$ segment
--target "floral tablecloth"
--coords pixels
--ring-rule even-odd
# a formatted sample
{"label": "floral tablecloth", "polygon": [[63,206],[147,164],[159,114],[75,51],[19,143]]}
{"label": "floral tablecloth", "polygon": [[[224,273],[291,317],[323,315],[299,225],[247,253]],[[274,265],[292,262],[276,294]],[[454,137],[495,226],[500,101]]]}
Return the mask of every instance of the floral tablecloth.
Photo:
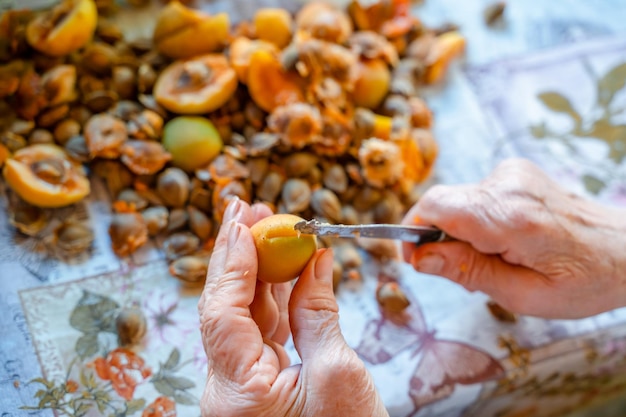
{"label": "floral tablecloth", "polygon": [[[169,276],[163,256],[149,244],[127,260],[113,256],[107,232],[111,206],[103,186],[94,181],[92,196],[83,204],[56,212],[57,219],[75,218],[89,219],[97,235],[91,253],[80,259],[59,259],[45,242],[17,234],[6,220],[4,192],[0,201],[0,416],[94,416],[169,415],[198,416],[206,363],[199,337],[196,305],[199,293],[184,290]],[[434,181],[445,183],[477,182],[501,159],[510,156],[530,157],[567,188],[610,205],[626,206],[626,12],[621,0],[509,1],[503,23],[488,28],[481,15],[487,1],[428,0],[415,9],[429,23],[456,22],[469,41],[465,63],[453,67],[444,85],[424,92],[436,115],[436,131],[441,150]],[[436,277],[417,274],[406,264],[379,265],[369,260],[362,282],[343,286],[338,293],[342,328],[348,341],[368,365],[392,416],[560,416],[618,398],[626,393],[626,308],[582,320],[564,321],[519,317],[515,323],[496,318],[487,307],[488,298]],[[377,281],[397,280],[411,296],[411,322],[400,324],[382,317],[373,296]],[[139,350],[119,348],[112,320],[119,307],[141,306],[148,318],[148,333]],[[249,4],[207,1],[207,7],[249,10]],[[605,408],[594,415],[625,415],[625,410]],[[290,348],[293,361],[299,361],[294,350]]]}

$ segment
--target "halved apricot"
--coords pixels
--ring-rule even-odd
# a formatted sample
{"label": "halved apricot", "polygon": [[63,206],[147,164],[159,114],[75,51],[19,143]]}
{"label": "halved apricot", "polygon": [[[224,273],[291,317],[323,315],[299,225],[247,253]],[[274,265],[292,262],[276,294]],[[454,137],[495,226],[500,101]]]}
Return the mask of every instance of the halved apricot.
{"label": "halved apricot", "polygon": [[4,163],[10,156],[10,152],[8,148],[4,145],[0,143],[0,167],[2,167]]}
{"label": "halved apricot", "polygon": [[236,73],[230,66],[224,54],[206,54],[187,60],[176,61],[167,67],[159,76],[154,87],[154,95],[158,103],[170,111],[177,113],[198,114],[207,113],[217,109],[226,103],[236,91],[238,83]]}
{"label": "halved apricot", "polygon": [[31,46],[44,54],[54,56],[65,56],[87,44],[92,38],[96,27],[98,15],[95,0],[63,0],[59,5],[32,20],[28,25],[26,31],[26,39]]}
{"label": "halved apricot", "polygon": [[41,207],[62,207],[82,200],[90,191],[90,184],[81,165],[69,157],[61,147],[49,144],[37,144],[20,149],[10,158],[6,160],[3,172],[4,177],[7,183],[22,199],[31,204]]}
{"label": "halved apricot", "polygon": [[264,50],[257,50],[251,55],[248,73],[248,87],[250,95],[259,107],[266,111],[270,112],[279,106],[304,101],[304,96],[299,77],[297,74],[285,71],[277,57]]}
{"label": "halved apricot", "polygon": [[159,52],[168,57],[176,59],[183,59],[220,50],[225,46],[228,40],[230,23],[228,15],[224,12],[212,16],[197,10],[188,8],[178,2],[171,2],[162,9],[158,16],[153,36],[153,40]]}
{"label": "halved apricot", "polygon": [[248,70],[249,68],[251,55],[258,50],[265,50],[274,55],[278,55],[279,49],[272,43],[261,40],[253,40],[243,36],[239,36],[234,39],[229,48],[229,62],[237,74],[239,81],[245,84],[248,82]]}
{"label": "halved apricot", "polygon": [[305,33],[314,38],[328,41],[339,44],[345,43],[352,33],[353,30],[351,21],[347,13],[331,4],[320,1],[312,1],[303,6],[298,13],[296,17],[296,22],[298,30]]}
{"label": "halved apricot", "polygon": [[256,223],[250,228],[257,251],[258,261],[258,279],[268,283],[276,283],[287,282],[298,277],[302,272],[317,249],[317,241],[314,235],[301,234],[294,229],[295,224],[303,220],[298,216],[287,214],[277,214],[265,218]]}
{"label": "halved apricot", "polygon": [[354,103],[358,106],[373,109],[377,108],[388,93],[391,80],[391,73],[386,63],[381,59],[373,59],[369,60],[363,60],[359,62],[356,81],[353,93]]}
{"label": "halved apricot", "polygon": [[451,31],[438,36],[426,59],[427,69],[426,67],[425,83],[432,84],[442,80],[451,61],[462,54],[465,49],[466,40],[458,31]]}
{"label": "halved apricot", "polygon": [[280,48],[287,46],[290,42],[292,37],[293,24],[293,19],[287,10],[279,8],[261,8],[256,12],[253,20],[256,36],[260,39],[271,43]]}

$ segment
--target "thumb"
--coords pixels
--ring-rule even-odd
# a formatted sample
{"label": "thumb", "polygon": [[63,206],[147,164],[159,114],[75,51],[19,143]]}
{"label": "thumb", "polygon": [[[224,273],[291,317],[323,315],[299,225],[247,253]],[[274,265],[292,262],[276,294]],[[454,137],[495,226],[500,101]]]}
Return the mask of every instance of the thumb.
{"label": "thumb", "polygon": [[347,345],[341,333],[338,321],[338,307],[333,290],[333,253],[332,249],[320,249],[312,258],[293,288],[289,304],[289,316],[295,346],[303,362],[318,357],[320,350],[329,349],[335,351]]}
{"label": "thumb", "polygon": [[491,255],[482,253],[473,248],[469,243],[458,241],[423,245],[414,249],[409,258],[412,265],[419,272],[445,277],[461,285],[471,291],[480,291],[488,295],[505,308],[517,313],[526,314],[539,314],[551,304],[550,300],[545,298],[544,294],[548,294],[550,285],[548,278],[534,270],[518,265],[511,264],[503,260],[500,255],[495,254]]}

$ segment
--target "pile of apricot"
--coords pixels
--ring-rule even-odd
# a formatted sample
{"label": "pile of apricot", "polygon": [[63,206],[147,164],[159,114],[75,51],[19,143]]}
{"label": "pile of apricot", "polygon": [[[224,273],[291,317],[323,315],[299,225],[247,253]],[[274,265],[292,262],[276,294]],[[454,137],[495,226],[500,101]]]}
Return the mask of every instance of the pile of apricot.
{"label": "pile of apricot", "polygon": [[[454,30],[428,28],[410,12],[409,0],[353,2],[344,10],[320,1],[309,2],[294,14],[279,8],[260,8],[250,20],[231,24],[231,17],[223,13],[213,14],[185,6],[183,2],[170,2],[157,14],[152,39],[128,41],[109,10],[93,0],[64,0],[46,12],[6,11],[0,18],[0,160],[4,181],[27,204],[50,209],[80,202],[89,192],[88,172],[103,180],[112,194],[114,217],[110,231],[114,250],[123,257],[139,249],[150,237],[161,236],[174,275],[187,282],[196,282],[203,272],[226,206],[233,197],[267,204],[275,213],[342,223],[398,222],[406,209],[416,201],[420,184],[428,177],[438,153],[432,133],[432,113],[418,93],[420,86],[442,81],[449,63],[464,50],[464,38]],[[316,246],[310,238],[295,239],[283,216],[275,229],[260,225],[258,246],[261,259],[274,258],[279,251],[290,251],[297,259],[309,257]],[[298,275],[300,269],[277,268],[261,261],[261,273],[268,282]],[[341,267],[353,277],[360,264],[348,256]]]}

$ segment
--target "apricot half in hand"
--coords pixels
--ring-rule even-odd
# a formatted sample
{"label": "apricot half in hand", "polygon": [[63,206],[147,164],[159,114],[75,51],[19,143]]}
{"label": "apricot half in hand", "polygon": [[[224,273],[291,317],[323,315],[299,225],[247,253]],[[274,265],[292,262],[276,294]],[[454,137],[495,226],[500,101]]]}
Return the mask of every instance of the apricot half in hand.
{"label": "apricot half in hand", "polygon": [[69,158],[63,149],[55,145],[45,144],[36,144],[18,150],[12,157],[6,160],[3,172],[4,177],[8,184],[22,199],[31,204],[41,207],[62,207],[80,201],[90,192],[90,185],[81,165]]}
{"label": "apricot half in hand", "polygon": [[158,16],[153,36],[155,44],[159,52],[168,57],[176,59],[181,59],[217,51],[221,49],[228,41],[230,23],[227,13],[222,13],[212,16],[197,10],[190,9],[178,2],[171,2],[162,9]]}
{"label": "apricot half in hand", "polygon": [[187,60],[174,62],[163,71],[157,80],[154,89],[154,95],[158,103],[167,109],[175,113],[200,114],[210,112],[217,109],[226,103],[235,92],[238,84],[237,76],[235,72],[230,66],[224,54],[207,54]]}
{"label": "apricot half in hand", "polygon": [[289,214],[277,214],[265,218],[254,224],[250,230],[252,234],[257,251],[258,261],[258,279],[268,283],[276,283],[287,282],[299,276],[317,249],[317,241],[314,235],[301,234],[294,229],[294,225],[303,219],[297,216]]}
{"label": "apricot half in hand", "polygon": [[59,5],[34,19],[28,25],[26,31],[26,39],[31,46],[44,54],[54,56],[64,56],[82,47],[92,39],[96,27],[98,14],[94,0],[63,0]]}

